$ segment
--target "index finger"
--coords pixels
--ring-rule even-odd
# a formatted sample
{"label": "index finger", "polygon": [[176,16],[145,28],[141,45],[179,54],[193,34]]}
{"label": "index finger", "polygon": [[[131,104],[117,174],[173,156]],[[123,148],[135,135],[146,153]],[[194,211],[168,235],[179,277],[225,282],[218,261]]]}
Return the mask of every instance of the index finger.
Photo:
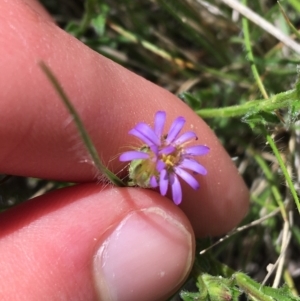
{"label": "index finger", "polygon": [[248,192],[230,159],[214,134],[202,120],[182,102],[169,92],[155,85],[91,50],[80,42],[57,27],[29,7],[16,0],[1,3],[0,16],[0,43],[7,46],[0,49],[0,63],[1,67],[0,80],[0,112],[1,120],[0,135],[2,143],[0,151],[1,172],[11,174],[78,182],[91,181],[95,180],[95,171],[92,165],[81,163],[87,156],[68,113],[55,91],[38,66],[38,62],[42,60],[48,64],[58,78],[81,117],[102,159],[112,171],[117,172],[125,166],[117,160],[113,160],[130,145],[136,145],[136,140],[128,135],[128,131],[141,121],[152,125],[155,112],[162,109],[168,113],[166,129],[177,116],[184,116],[187,121],[184,130],[193,129],[199,138],[199,143],[210,147],[210,153],[200,159],[208,171],[208,175],[200,178],[201,189],[196,191],[183,185],[184,199],[181,206],[190,219],[197,235],[215,235],[228,231],[243,217],[247,209],[248,199]]}

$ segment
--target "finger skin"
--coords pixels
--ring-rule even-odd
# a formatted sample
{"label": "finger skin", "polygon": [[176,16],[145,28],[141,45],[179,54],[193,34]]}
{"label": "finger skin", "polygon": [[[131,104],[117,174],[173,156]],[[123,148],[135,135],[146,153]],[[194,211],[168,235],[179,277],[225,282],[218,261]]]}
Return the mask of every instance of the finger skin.
{"label": "finger skin", "polygon": [[[4,301],[9,300],[23,301],[49,300],[100,300],[93,274],[92,266],[96,251],[103,243],[110,232],[127,216],[134,212],[141,212],[145,209],[160,209],[173,218],[184,227],[190,238],[184,246],[181,242],[176,249],[182,248],[182,259],[171,267],[166,264],[168,275],[161,279],[157,273],[157,279],[150,278],[156,285],[146,279],[145,300],[165,300],[184,280],[188,274],[193,260],[194,246],[193,231],[189,222],[180,209],[174,206],[167,200],[154,192],[130,188],[105,188],[95,184],[84,184],[59,190],[29,201],[3,214],[0,220],[1,233],[0,238],[0,252],[2,259],[0,265],[0,299]],[[135,241],[129,248],[138,248],[139,244],[147,243],[150,239],[145,231],[144,241]],[[142,254],[137,254],[142,257],[134,259],[141,262],[141,266],[152,260],[149,256],[143,260]],[[158,253],[163,251],[163,246],[153,252],[154,261]],[[147,278],[147,270],[140,275],[134,275],[140,278]],[[164,240],[176,238],[176,231]],[[128,287],[123,290],[123,296],[132,288]],[[124,250],[119,250],[119,256],[125,256]],[[129,269],[135,262],[128,262],[127,268]],[[102,295],[102,300],[107,301],[109,296]],[[136,295],[131,301],[140,300]],[[133,276],[128,272],[127,278]],[[128,300],[121,297],[117,300]],[[153,298],[147,299],[147,294]],[[147,220],[147,216],[141,216]],[[164,228],[158,231],[163,232]],[[171,274],[171,270],[175,278]]]}
{"label": "finger skin", "polygon": [[49,22],[54,22],[54,19],[52,17],[46,10],[38,0],[23,0],[24,5],[28,5],[29,7],[29,9],[33,10],[42,17],[46,20],[51,21]]}
{"label": "finger skin", "polygon": [[0,44],[7,47],[0,47],[0,64],[2,72],[0,74],[0,140],[5,141],[0,150],[0,172],[10,174],[79,182],[96,181],[97,173],[91,164],[82,163],[88,156],[81,142],[76,129],[66,109],[38,65],[41,60],[48,64],[59,80],[81,117],[102,159],[116,173],[125,167],[117,159],[119,154],[133,146],[139,145],[138,141],[127,134],[140,121],[153,125],[155,111],[164,110],[168,113],[166,130],[177,116],[184,116],[187,120],[184,130],[194,130],[198,136],[198,143],[210,146],[210,153],[199,158],[199,162],[205,166],[209,175],[198,177],[201,186],[200,190],[195,191],[183,184],[183,193],[184,199],[181,207],[190,219],[197,236],[216,235],[226,232],[236,225],[246,213],[248,205],[248,191],[232,162],[209,127],[181,101],[167,91],[138,76],[89,49],[79,41],[64,32],[27,5],[22,5],[22,1],[14,0],[0,3]]}

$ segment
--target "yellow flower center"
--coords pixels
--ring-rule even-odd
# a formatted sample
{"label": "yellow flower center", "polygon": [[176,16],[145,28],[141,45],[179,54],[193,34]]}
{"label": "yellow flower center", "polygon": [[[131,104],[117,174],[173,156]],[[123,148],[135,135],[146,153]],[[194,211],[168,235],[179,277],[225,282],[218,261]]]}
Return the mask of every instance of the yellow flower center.
{"label": "yellow flower center", "polygon": [[181,158],[181,148],[179,147],[177,147],[175,151],[172,153],[167,155],[163,154],[162,155],[162,160],[166,165],[169,170],[173,168],[174,166],[178,165],[179,162]]}

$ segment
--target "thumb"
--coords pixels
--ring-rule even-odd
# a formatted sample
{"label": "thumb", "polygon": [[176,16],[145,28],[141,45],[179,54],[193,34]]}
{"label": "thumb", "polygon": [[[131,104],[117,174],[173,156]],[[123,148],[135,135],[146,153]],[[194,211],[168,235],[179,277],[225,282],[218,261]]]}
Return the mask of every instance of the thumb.
{"label": "thumb", "polygon": [[0,300],[132,300],[163,300],[175,291],[185,279],[193,263],[194,240],[190,224],[178,207],[154,192],[145,190],[130,188],[104,188],[94,184],[85,184],[59,190],[32,200],[3,214],[0,221],[1,232],[0,241],[0,253],[3,259],[0,265]]}

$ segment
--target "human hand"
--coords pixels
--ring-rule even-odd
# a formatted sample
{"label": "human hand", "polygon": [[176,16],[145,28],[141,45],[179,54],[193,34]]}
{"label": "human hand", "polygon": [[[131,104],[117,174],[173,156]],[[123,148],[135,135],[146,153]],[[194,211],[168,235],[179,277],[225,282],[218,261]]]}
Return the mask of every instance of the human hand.
{"label": "human hand", "polygon": [[[188,274],[194,258],[194,236],[216,235],[227,232],[239,222],[246,212],[248,203],[248,192],[230,159],[210,129],[183,103],[171,94],[94,52],[56,26],[40,5],[33,1],[10,0],[0,2],[0,104],[1,126],[0,173],[11,174],[84,183],[90,183],[59,190],[29,201],[2,214],[0,220],[0,253],[2,257],[0,272],[0,295],[2,300],[163,300],[180,286]],[[153,116],[157,110],[167,111],[167,128],[177,116],[184,116],[187,120],[186,128],[192,125],[199,138],[199,142],[210,147],[210,153],[200,159],[208,171],[208,175],[201,178],[201,189],[196,191],[184,186],[183,201],[179,207],[157,193],[146,189],[107,187],[95,182],[95,172],[92,165],[80,163],[83,147],[68,113],[52,86],[37,65],[42,59],[57,76],[80,115],[93,140],[103,161],[108,162],[123,151],[123,147],[134,144],[134,138],[126,134],[141,120],[153,125]],[[115,174],[125,165],[114,159],[108,166]]]}

